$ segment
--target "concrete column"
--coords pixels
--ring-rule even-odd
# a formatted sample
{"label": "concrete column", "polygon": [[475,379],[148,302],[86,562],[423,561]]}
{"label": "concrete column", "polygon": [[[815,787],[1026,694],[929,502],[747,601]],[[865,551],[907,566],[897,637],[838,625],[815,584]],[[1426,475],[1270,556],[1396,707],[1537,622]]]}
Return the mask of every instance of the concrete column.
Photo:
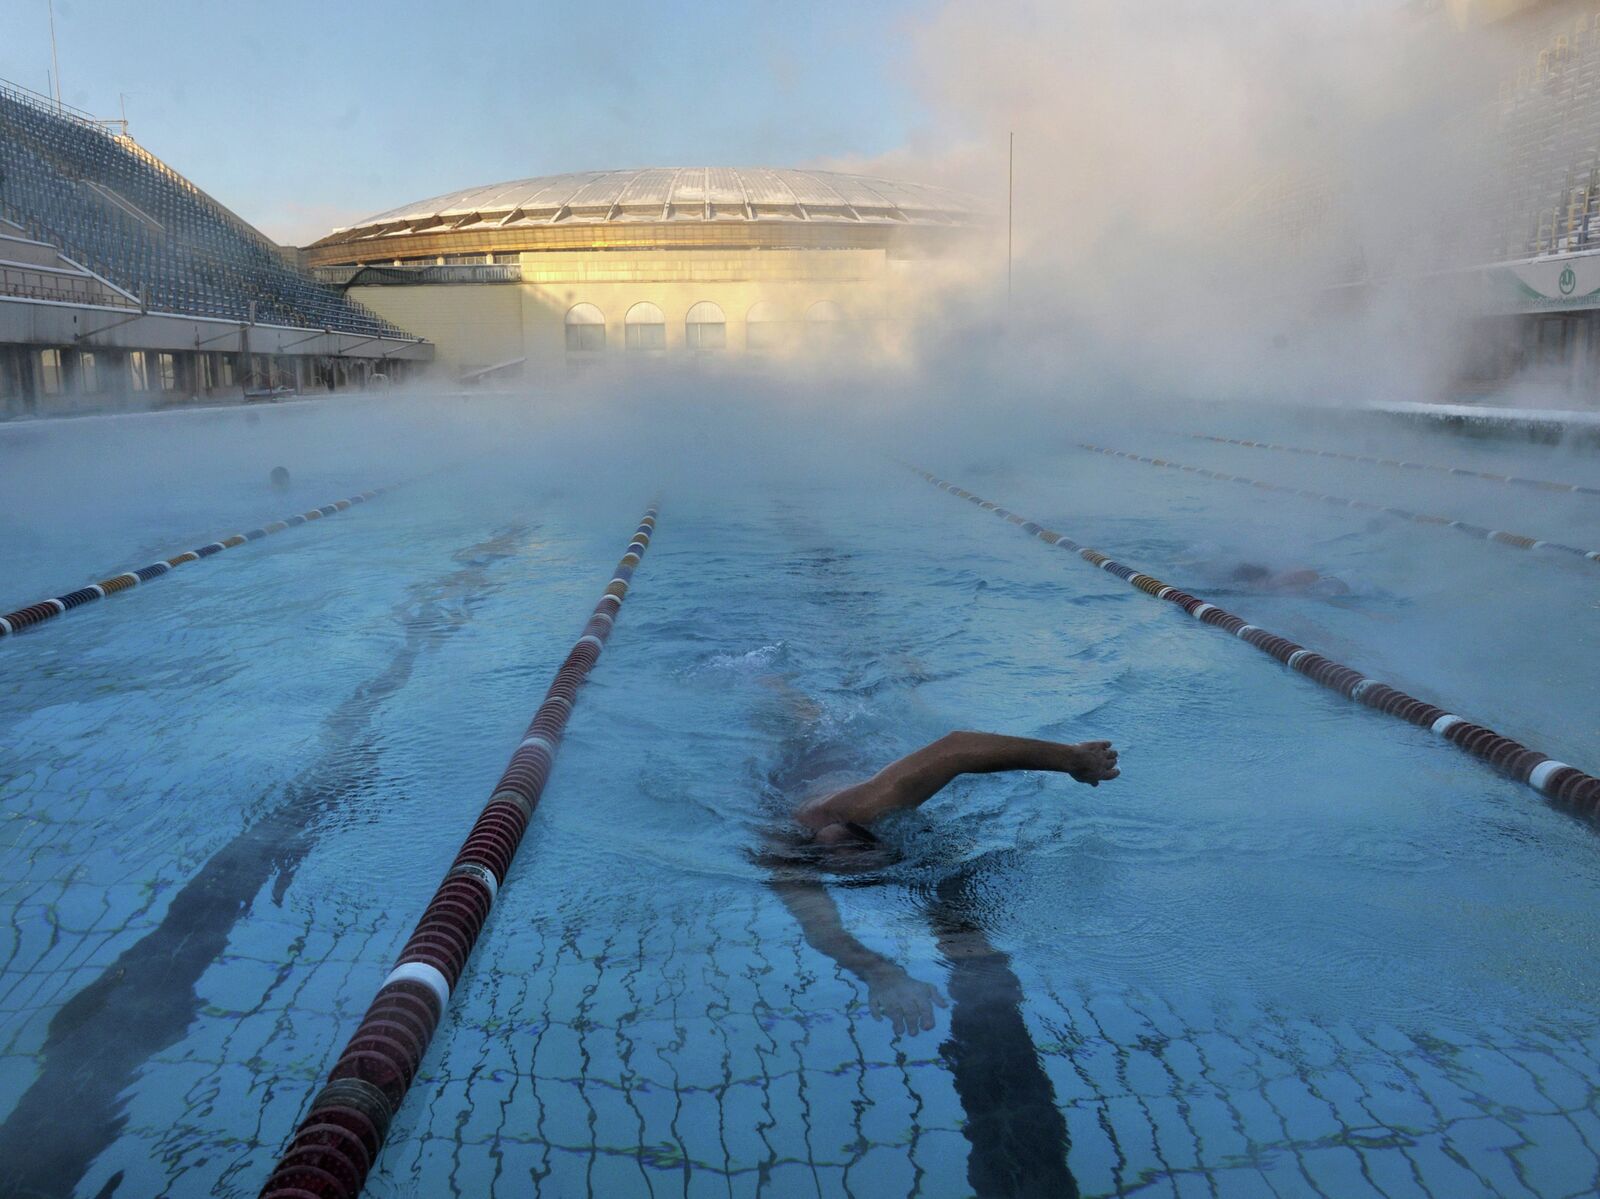
{"label": "concrete column", "polygon": [[17,370],[17,380],[26,413],[37,414],[42,407],[34,356],[28,347],[18,347],[14,354],[14,359]]}
{"label": "concrete column", "polygon": [[29,395],[24,385],[20,366],[17,361],[18,347],[0,346],[0,415],[21,415],[31,411]]}
{"label": "concrete column", "polygon": [[84,392],[79,351],[75,349],[62,349],[61,355],[62,396],[82,396]]}

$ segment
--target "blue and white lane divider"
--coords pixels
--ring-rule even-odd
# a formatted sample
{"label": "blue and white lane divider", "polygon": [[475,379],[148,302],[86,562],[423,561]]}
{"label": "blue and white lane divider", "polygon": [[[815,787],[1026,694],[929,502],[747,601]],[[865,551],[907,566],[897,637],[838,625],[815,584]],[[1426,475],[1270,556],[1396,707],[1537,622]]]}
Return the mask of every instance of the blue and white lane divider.
{"label": "blue and white lane divider", "polygon": [[1261,490],[1329,503],[1337,506],[1386,514],[1421,525],[1450,529],[1481,540],[1489,541],[1523,550],[1543,551],[1600,564],[1600,550],[1590,550],[1502,530],[1492,529],[1443,516],[1424,514],[1368,501],[1326,494],[1307,489],[1255,480],[1246,477],[1086,443],[1078,443],[1079,448],[1123,459],[1193,474],[1216,481],[1234,482]]}
{"label": "blue and white lane divider", "polygon": [[1004,519],[1042,541],[1068,551],[1155,598],[1175,604],[1199,622],[1220,628],[1334,692],[1417,726],[1427,728],[1464,751],[1537,790],[1557,806],[1592,821],[1600,812],[1600,779],[1460,716],[1421,700],[1246,621],[1216,605],[1178,589],[995,504],[919,468],[915,472],[934,485]]}
{"label": "blue and white lane divider", "polygon": [[1423,470],[1479,479],[1559,493],[1570,493],[1600,496],[1600,487],[1503,474],[1466,468],[1325,450],[1201,434],[1189,434],[1193,439],[1248,448],[1272,450],[1305,456],[1381,465],[1411,470]]}
{"label": "blue and white lane divider", "polygon": [[212,556],[234,547],[344,511],[394,489],[397,484],[366,491],[241,533],[235,534],[134,570],[119,573],[82,588],[17,609],[0,617],[0,639],[58,617],[68,611],[160,577],[185,564]]}

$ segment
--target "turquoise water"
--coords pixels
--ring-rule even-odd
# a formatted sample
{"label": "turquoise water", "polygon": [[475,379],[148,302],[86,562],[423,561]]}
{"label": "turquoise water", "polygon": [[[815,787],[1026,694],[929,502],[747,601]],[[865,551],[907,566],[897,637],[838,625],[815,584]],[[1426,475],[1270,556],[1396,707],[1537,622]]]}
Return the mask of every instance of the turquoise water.
{"label": "turquoise water", "polygon": [[[1237,642],[873,458],[825,467],[745,443],[742,462],[668,471],[658,533],[572,721],[542,807],[367,1189],[371,1195],[1589,1195],[1600,1173],[1600,1037],[1595,1031],[1600,856],[1593,832],[1426,733],[1339,699]],[[355,422],[311,426],[301,413],[228,414],[172,450],[86,424],[26,450],[57,465],[116,446],[117,469],[161,483],[116,504],[46,471],[1,484],[0,560],[17,564],[0,601],[19,604],[353,491],[469,458],[368,505],[207,560],[0,645],[0,1194],[251,1196],[380,982],[579,630],[656,481],[534,436],[514,455],[501,434],[435,447],[463,414],[405,420],[376,448]],[[1600,719],[1593,564],[1565,563],[1078,452],[1065,440],[1021,459],[974,449],[930,451],[938,473],[1353,666],[1593,771]],[[961,727],[1119,745],[1124,777],[1096,790],[1032,773],[965,779],[884,831],[896,859],[860,875],[819,875],[848,929],[893,980],[875,998],[938,991],[932,1030],[900,1033],[871,1010],[875,990],[803,938],[761,854],[785,807],[773,784],[796,760],[861,773]],[[1095,427],[1100,444],[1434,510],[1582,545],[1596,503],[1188,441],[1183,430]],[[1336,574],[1347,597],[1263,593],[1231,582],[1239,562]],[[1572,478],[1581,458],[1434,438],[1429,460],[1531,462]],[[1299,444],[1394,440],[1378,426],[1299,429]],[[1235,413],[1204,432],[1283,435]],[[278,460],[296,471],[288,498],[264,485]]]}

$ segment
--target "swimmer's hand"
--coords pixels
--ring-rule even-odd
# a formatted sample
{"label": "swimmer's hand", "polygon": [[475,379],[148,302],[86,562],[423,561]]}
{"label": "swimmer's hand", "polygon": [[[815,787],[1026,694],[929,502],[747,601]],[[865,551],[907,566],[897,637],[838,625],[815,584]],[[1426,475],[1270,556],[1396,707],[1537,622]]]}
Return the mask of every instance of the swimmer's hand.
{"label": "swimmer's hand", "polygon": [[889,1020],[895,1035],[931,1030],[934,1026],[933,1006],[944,1008],[949,1004],[938,989],[913,977],[897,965],[883,961],[867,977],[870,1007],[874,1018]]}
{"label": "swimmer's hand", "polygon": [[1119,776],[1118,754],[1109,741],[1090,741],[1069,747],[1073,752],[1072,762],[1066,770],[1076,781],[1094,786]]}

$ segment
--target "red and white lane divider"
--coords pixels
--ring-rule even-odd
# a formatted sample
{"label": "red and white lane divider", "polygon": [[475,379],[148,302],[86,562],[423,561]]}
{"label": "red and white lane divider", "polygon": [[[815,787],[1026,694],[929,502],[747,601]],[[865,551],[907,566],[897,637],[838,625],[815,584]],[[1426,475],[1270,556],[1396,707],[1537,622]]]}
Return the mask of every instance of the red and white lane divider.
{"label": "red and white lane divider", "polygon": [[1189,434],[1194,439],[1249,448],[1265,449],[1307,456],[1381,465],[1412,470],[1424,470],[1534,488],[1553,492],[1600,495],[1600,487],[1502,474],[1466,468],[1355,454],[1340,451],[1324,450],[1200,434]]}
{"label": "red and white lane divider", "polygon": [[237,546],[344,511],[394,489],[396,484],[362,492],[321,507],[308,510],[245,532],[235,534],[134,570],[111,576],[97,583],[35,603],[0,616],[0,638],[8,637],[61,615],[70,610],[99,600],[162,576],[187,563],[203,559]]}
{"label": "red and white lane divider", "polygon": [[1491,529],[1443,516],[1425,514],[1363,500],[1325,494],[1307,489],[1267,482],[1172,461],[1099,446],[1088,443],[1078,443],[1078,448],[1123,459],[1193,474],[1216,481],[1229,481],[1271,492],[1295,495],[1302,498],[1325,502],[1341,507],[1384,513],[1421,525],[1450,529],[1473,537],[1523,550],[1545,551],[1600,564],[1600,550],[1589,550],[1502,530]]}
{"label": "red and white lane divider", "polygon": [[1419,727],[1427,728],[1466,752],[1534,788],[1558,806],[1591,820],[1600,814],[1600,779],[1446,710],[1423,701],[1244,620],[1222,608],[1140,572],[925,471],[916,470],[926,481],[1006,520],[1047,543],[1069,551],[1153,597],[1173,603],[1200,622],[1221,628],[1332,691]]}
{"label": "red and white lane divider", "polygon": [[580,637],[564,661],[511,760],[399,958],[261,1191],[261,1199],[354,1199],[359,1194],[473,950],[541,796],[580,686],[599,658],[639,562],[649,545],[658,512],[649,507]]}

